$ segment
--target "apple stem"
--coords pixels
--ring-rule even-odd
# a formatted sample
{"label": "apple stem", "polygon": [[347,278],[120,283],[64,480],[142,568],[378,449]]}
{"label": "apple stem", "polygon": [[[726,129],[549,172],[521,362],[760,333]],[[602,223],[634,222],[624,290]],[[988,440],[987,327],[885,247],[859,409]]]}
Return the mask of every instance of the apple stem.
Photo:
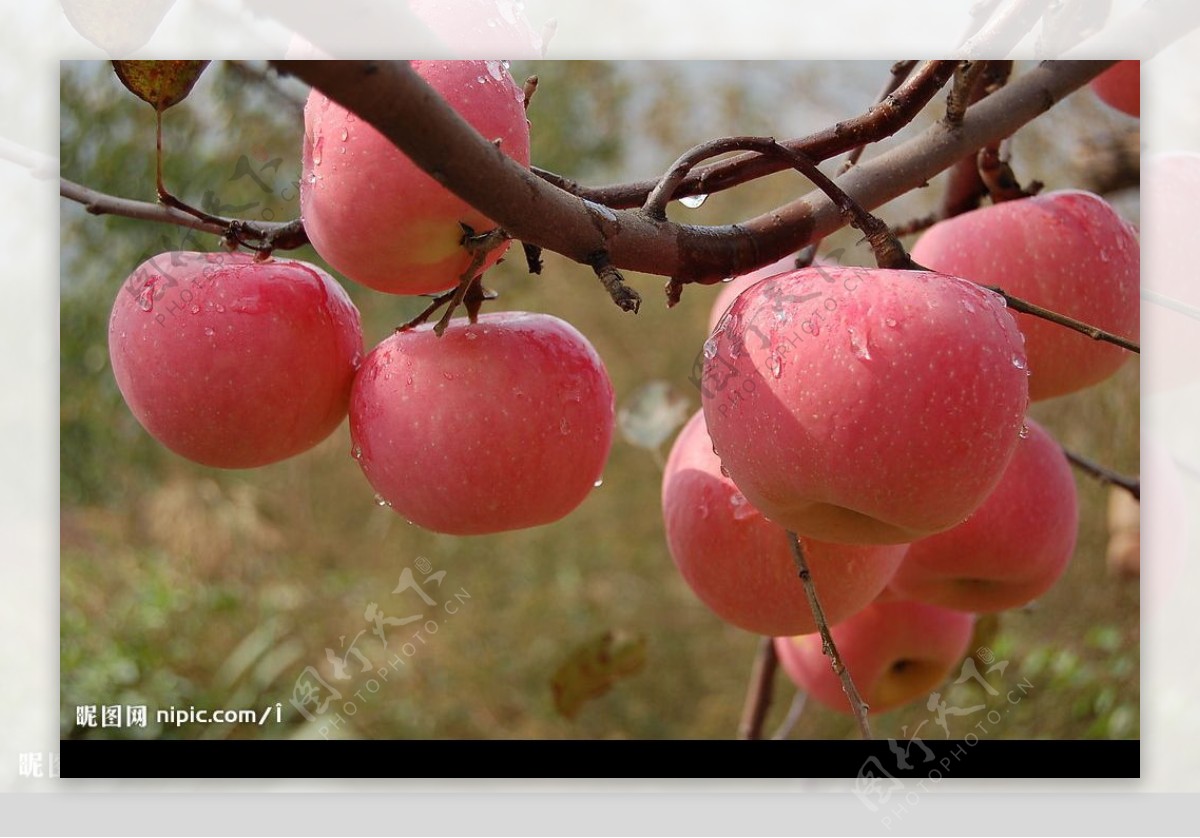
{"label": "apple stem", "polygon": [[1092,460],[1063,447],[1064,454],[1071,463],[1082,471],[1098,479],[1103,483],[1120,487],[1127,491],[1140,502],[1140,480],[1123,475],[1108,468]]}
{"label": "apple stem", "polygon": [[[997,286],[984,285],[983,287],[1001,296],[1011,309],[1061,325],[1081,333],[1094,340],[1112,343],[1134,353],[1140,353],[1139,345],[1135,342],[1094,326],[1034,304],[1010,294]],[[929,269],[918,266],[922,270]]]}
{"label": "apple stem", "polygon": [[815,622],[822,640],[823,653],[830,658],[832,670],[840,680],[861,734],[864,739],[872,739],[868,718],[869,707],[862,698],[841,659],[831,634],[824,612],[817,595],[802,545],[796,533],[789,530],[788,536],[796,566]]}
{"label": "apple stem", "polygon": [[778,660],[772,637],[761,638],[751,674],[750,682],[738,731],[738,739],[743,740],[757,740],[762,738],[762,730],[766,715],[772,702],[774,678],[778,668]]}

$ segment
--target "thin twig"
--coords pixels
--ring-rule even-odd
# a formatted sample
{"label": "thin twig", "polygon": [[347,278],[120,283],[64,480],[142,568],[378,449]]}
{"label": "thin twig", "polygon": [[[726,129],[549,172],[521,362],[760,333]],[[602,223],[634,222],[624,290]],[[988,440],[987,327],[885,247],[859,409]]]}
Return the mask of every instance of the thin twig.
{"label": "thin twig", "polygon": [[807,704],[807,693],[802,690],[796,690],[786,716],[771,736],[771,740],[785,740],[789,738],[794,727],[798,723]]}
{"label": "thin twig", "polygon": [[528,110],[531,101],[538,88],[539,78],[537,75],[531,75],[525,81],[523,85],[523,105],[525,110]]}
{"label": "thin twig", "polygon": [[309,241],[299,218],[289,222],[258,222],[210,216],[211,220],[201,219],[182,211],[160,204],[112,196],[60,177],[60,196],[82,204],[88,212],[95,215],[113,215],[141,220],[171,224],[217,235],[237,241],[251,240],[258,241],[273,249],[285,250],[298,248]]}
{"label": "thin twig", "polygon": [[[805,137],[781,141],[782,146],[804,153],[813,160],[822,161],[892,135],[910,123],[952,76],[955,61],[928,61],[918,68],[889,96],[874,105],[861,115],[841,122]],[[787,165],[783,160],[751,154],[744,154],[697,168],[688,175],[674,192],[676,197],[713,194],[786,169]],[[599,187],[587,187],[565,177],[534,167],[532,172],[549,183],[571,194],[615,209],[640,207],[660,181],[642,181]]]}
{"label": "thin twig", "polygon": [[1000,142],[989,143],[977,154],[977,164],[980,177],[986,188],[992,203],[999,203],[1029,197],[1038,193],[1045,184],[1036,180],[1031,181],[1028,187],[1022,187],[1016,177],[1008,161],[1002,158],[999,150]]}
{"label": "thin twig", "polygon": [[640,308],[641,300],[640,294],[626,284],[622,275],[610,262],[607,253],[600,251],[591,257],[588,261],[607,292],[620,309],[637,314]]}
{"label": "thin twig", "polygon": [[976,60],[967,60],[960,63],[955,71],[954,79],[946,100],[946,109],[942,122],[948,127],[954,128],[961,124],[968,106],[972,103],[974,92],[986,65],[986,61]]}
{"label": "thin twig", "polygon": [[1140,501],[1140,480],[1123,475],[1097,463],[1092,460],[1063,447],[1063,451],[1068,460],[1079,469],[1096,478],[1105,484],[1117,486],[1126,490],[1136,499]]}
{"label": "thin twig", "polygon": [[[876,105],[883,103],[893,94],[908,77],[918,62],[914,60],[897,61],[891,66],[889,77],[875,100]],[[846,159],[839,168],[835,176],[841,176],[858,162],[868,143],[863,143],[850,150]]]}
{"label": "thin twig", "polygon": [[1016,311],[1040,318],[1074,330],[1094,340],[1112,343],[1134,353],[1141,353],[1137,343],[1128,339],[1070,317],[1063,315],[1009,294],[997,286],[984,285],[984,287],[1003,297],[1008,307]]}
{"label": "thin twig", "polygon": [[772,637],[763,637],[760,642],[753,666],[746,698],[738,731],[738,740],[757,740],[762,738],[762,728],[773,697],[774,678],[778,668],[778,660]]}
{"label": "thin twig", "polygon": [[693,147],[676,159],[648,195],[642,207],[642,212],[649,216],[658,220],[666,220],[665,208],[693,167],[704,160],[734,151],[765,151],[777,144],[773,138],[735,136],[708,141]]}
{"label": "thin twig", "polygon": [[840,680],[863,739],[872,739],[868,717],[869,708],[857,690],[849,673],[841,659],[831,634],[827,620],[813,584],[803,548],[796,533],[789,530],[788,536],[796,566],[816,625],[822,639],[823,652],[830,660],[833,671]]}

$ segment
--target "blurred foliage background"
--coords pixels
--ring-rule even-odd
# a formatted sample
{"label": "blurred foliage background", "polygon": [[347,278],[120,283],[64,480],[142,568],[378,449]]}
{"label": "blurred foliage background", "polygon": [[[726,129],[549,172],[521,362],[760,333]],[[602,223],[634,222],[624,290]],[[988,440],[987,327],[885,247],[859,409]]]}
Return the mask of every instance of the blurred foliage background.
{"label": "blurred foliage background", "polygon": [[[245,473],[198,467],[168,452],[142,431],[122,402],[108,365],[106,319],[123,279],[145,258],[168,249],[218,250],[216,237],[124,218],[94,216],[64,200],[61,215],[61,715],[63,737],[728,738],[735,735],[758,638],[722,623],[695,599],[676,573],[665,545],[659,497],[664,455],[616,439],[602,484],[574,514],[551,526],[487,537],[459,538],[424,532],[382,506],[350,457],[347,425],[303,457]],[[889,71],[886,62],[774,63],[559,62],[513,64],[516,79],[537,72],[542,82],[530,108],[534,164],[591,184],[654,177],[691,144],[726,134],[803,135],[868,108]],[[1027,679],[1034,687],[986,736],[1010,738],[1138,737],[1139,595],[1137,580],[1113,576],[1105,566],[1107,488],[1080,475],[1081,526],[1076,554],[1066,577],[1034,606],[1001,616],[980,641],[1009,663],[1004,685]],[[165,114],[166,181],[176,195],[221,214],[279,221],[297,216],[304,90],[264,75],[260,65],[213,63],[187,101]],[[630,275],[647,300],[637,317],[616,310],[588,270],[548,253],[542,277],[529,276],[516,250],[489,278],[503,308],[545,311],[569,320],[592,340],[608,366],[621,406],[654,381],[696,410],[700,395],[689,381],[716,288],[689,287],[680,305],[669,312],[657,294],[663,278]],[[153,199],[154,113],[120,86],[107,63],[63,63],[61,77],[61,159],[63,176],[114,195]],[[1105,109],[1085,89],[1018,134],[1012,146],[1017,175],[1056,187],[1104,188],[1115,148],[1137,148],[1137,122]],[[1138,473],[1138,369],[1135,361],[1099,388],[1034,406],[1033,415],[1070,447],[1125,473]],[[568,718],[556,711],[550,683],[564,660],[610,631],[644,644],[645,665]],[[756,214],[809,189],[798,176],[785,172],[719,195],[694,210],[672,204],[672,217],[721,224]],[[454,599],[458,610],[423,609],[436,628],[417,643],[406,629],[390,629],[385,650],[366,611],[402,618],[424,607],[414,591],[393,592],[407,567],[418,579],[445,570],[436,599]],[[344,281],[363,315],[368,348],[422,307],[423,301],[385,296]],[[283,723],[160,726],[154,711],[169,708],[263,708],[283,704]],[[77,706],[146,705],[147,727],[89,728],[76,724]],[[289,704],[297,679],[316,674],[344,697],[309,722]],[[855,737],[851,720],[813,705],[804,710],[793,737]],[[940,177],[880,211],[891,224],[927,214],[942,193]],[[901,737],[934,717],[920,702],[875,720],[876,735]],[[848,263],[871,264],[868,249],[843,230],[820,247]],[[951,706],[996,702],[971,681],[944,694]],[[795,690],[780,673],[766,731],[781,720]],[[1134,221],[1138,207],[1136,187],[1107,196]],[[940,96],[900,139],[941,116]],[[948,719],[955,737],[973,728],[978,715]],[[323,264],[309,247],[289,255]],[[355,704],[333,724],[337,706]]]}

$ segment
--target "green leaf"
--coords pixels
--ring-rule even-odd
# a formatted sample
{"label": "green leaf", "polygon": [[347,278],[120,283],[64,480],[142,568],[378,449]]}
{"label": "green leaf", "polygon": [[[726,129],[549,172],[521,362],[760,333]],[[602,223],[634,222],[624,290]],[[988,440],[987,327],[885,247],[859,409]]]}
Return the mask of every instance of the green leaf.
{"label": "green leaf", "polygon": [[149,61],[115,60],[111,63],[119,80],[133,93],[161,112],[185,99],[209,62],[185,60],[175,61]]}
{"label": "green leaf", "polygon": [[646,663],[646,641],[644,636],[618,631],[607,631],[598,637],[576,648],[556,671],[551,683],[556,711],[566,718],[573,719],[587,701],[605,694],[619,681],[640,671]]}

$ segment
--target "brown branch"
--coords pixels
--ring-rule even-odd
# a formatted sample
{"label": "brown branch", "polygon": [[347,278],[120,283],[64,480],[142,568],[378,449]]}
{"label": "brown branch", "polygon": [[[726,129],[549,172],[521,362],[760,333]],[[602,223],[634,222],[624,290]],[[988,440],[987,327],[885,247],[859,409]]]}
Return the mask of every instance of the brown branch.
{"label": "brown branch", "polygon": [[1079,469],[1105,484],[1117,486],[1126,490],[1136,499],[1140,501],[1140,480],[1126,476],[1112,470],[1068,449],[1063,447],[1063,451],[1068,460]]}
{"label": "brown branch", "polygon": [[258,222],[210,216],[211,220],[202,219],[183,211],[160,204],[112,196],[86,187],[64,178],[60,178],[60,196],[81,204],[92,215],[112,215],[175,225],[221,236],[227,240],[243,243],[247,240],[261,242],[266,248],[284,250],[297,248],[309,242],[300,219],[287,222]]}
{"label": "brown branch", "polygon": [[[421,167],[520,240],[544,247],[584,264],[596,252],[605,251],[613,267],[670,276],[678,282],[712,282],[765,265],[844,225],[839,208],[818,192],[740,224],[706,227],[657,221],[638,212],[620,211],[580,199],[551,185],[506,156],[476,132],[404,62],[276,62],[281,71],[293,73],[379,129]],[[938,125],[867,163],[858,165],[839,180],[840,188],[869,210],[920,185],[957,160],[994,139],[1007,136],[1101,72],[1112,62],[1045,62],[970,109],[962,125],[950,133]]]}
{"label": "brown branch", "polygon": [[968,106],[974,101],[976,89],[987,63],[979,60],[968,60],[960,63],[956,68],[952,85],[946,101],[946,110],[942,121],[948,128],[954,128],[961,124]]}
{"label": "brown branch", "polygon": [[[918,68],[891,94],[859,116],[843,121],[803,138],[780,141],[781,145],[804,154],[819,162],[890,136],[911,122],[952,75],[955,61],[930,61]],[[676,197],[714,194],[786,169],[788,165],[777,159],[745,154],[697,168],[679,186],[675,193]],[[641,206],[658,182],[644,181],[600,187],[587,187],[553,173],[534,168],[534,173],[551,184],[579,197],[614,208],[632,208]]]}
{"label": "brown branch", "polygon": [[822,640],[823,653],[830,659],[832,669],[840,680],[863,739],[872,739],[868,717],[868,706],[859,693],[841,659],[829,629],[828,623],[814,587],[804,551],[797,535],[791,531],[787,531],[794,559],[809,605]]}
{"label": "brown branch", "polygon": [[778,660],[775,650],[773,637],[763,637],[760,642],[752,670],[748,690],[738,731],[738,740],[757,740],[762,738],[762,728],[772,700],[774,679],[778,666]]}
{"label": "brown branch", "polygon": [[[917,63],[914,59],[895,62],[890,69],[889,77],[875,100],[876,105],[883,103],[893,94],[908,77]],[[857,163],[865,149],[867,144],[863,143],[851,149],[842,165],[838,169],[836,176],[841,176]]]}

